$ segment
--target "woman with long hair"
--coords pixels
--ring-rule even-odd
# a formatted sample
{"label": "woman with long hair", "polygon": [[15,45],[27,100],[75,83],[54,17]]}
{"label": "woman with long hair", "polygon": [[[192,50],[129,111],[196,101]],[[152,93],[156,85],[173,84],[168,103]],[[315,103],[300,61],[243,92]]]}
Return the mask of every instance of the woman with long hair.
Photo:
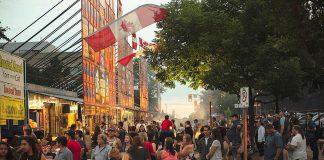
{"label": "woman with long hair", "polygon": [[220,131],[217,128],[212,130],[212,135],[213,141],[212,145],[209,150],[209,152],[206,156],[207,159],[212,160],[222,160],[223,141],[222,136]]}
{"label": "woman with long hair", "polygon": [[94,130],[94,133],[92,137],[91,136],[92,144],[91,142],[91,147],[94,148],[98,145],[97,141],[99,133],[100,134],[101,134],[101,130],[99,125],[97,125]]}
{"label": "woman with long hair", "polygon": [[[285,147],[289,154],[288,160],[305,160],[307,159],[306,144],[306,138],[300,126],[298,125],[294,125],[292,128],[292,133],[293,137],[290,143],[288,143]],[[284,152],[284,154],[287,155],[287,152]],[[286,157],[288,156],[284,156]]]}
{"label": "woman with long hair", "polygon": [[194,156],[194,144],[192,144],[192,138],[189,134],[185,134],[183,137],[182,141],[182,145],[180,147],[180,151],[178,153],[178,158],[182,160],[188,160],[195,159]]}
{"label": "woman with long hair", "polygon": [[139,136],[135,136],[133,139],[133,141],[132,145],[128,150],[127,152],[129,153],[133,160],[149,160],[150,158],[148,152],[144,149],[143,144],[143,138],[142,140]]}
{"label": "woman with long hair", "polygon": [[0,142],[0,160],[16,160],[16,159],[13,155],[11,147],[6,143],[4,142]]}
{"label": "woman with long hair", "polygon": [[155,160],[156,154],[154,149],[152,143],[148,141],[148,138],[147,133],[143,132],[140,132],[139,135],[142,140],[143,138],[144,143],[143,144],[144,149],[149,153],[151,160]]}
{"label": "woman with long hair", "polygon": [[124,144],[122,145],[121,152],[127,152],[130,147],[131,147],[133,139],[129,134],[127,134],[125,135]]}
{"label": "woman with long hair", "polygon": [[27,136],[23,136],[21,140],[21,145],[20,147],[22,152],[23,152],[19,160],[46,160],[45,156],[39,151],[37,146],[36,141],[33,137]]}
{"label": "woman with long hair", "polygon": [[173,143],[174,143],[172,138],[171,137],[167,137],[165,140],[164,148],[161,152],[159,157],[158,158],[158,159],[163,160],[177,160],[177,154],[175,149],[173,145]]}
{"label": "woman with long hair", "polygon": [[144,125],[140,125],[139,129],[139,133],[144,132],[146,133],[146,130]]}

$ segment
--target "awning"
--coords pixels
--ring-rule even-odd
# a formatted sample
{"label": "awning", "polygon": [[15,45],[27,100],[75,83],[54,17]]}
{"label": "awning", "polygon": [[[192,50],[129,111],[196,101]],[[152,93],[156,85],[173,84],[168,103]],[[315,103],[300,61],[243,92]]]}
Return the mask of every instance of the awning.
{"label": "awning", "polygon": [[52,94],[45,93],[34,91],[28,91],[30,92],[38,94],[40,94],[52,97],[63,99],[72,101],[76,102],[83,103],[83,99],[78,98],[74,97],[65,96]]}

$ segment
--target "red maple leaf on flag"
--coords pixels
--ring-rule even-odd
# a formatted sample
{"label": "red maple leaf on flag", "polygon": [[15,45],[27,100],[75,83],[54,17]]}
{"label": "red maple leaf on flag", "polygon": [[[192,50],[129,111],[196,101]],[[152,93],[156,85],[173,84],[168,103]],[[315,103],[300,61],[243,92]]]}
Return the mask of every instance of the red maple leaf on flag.
{"label": "red maple leaf on flag", "polygon": [[129,32],[127,33],[132,32],[133,24],[133,23],[125,21],[127,20],[122,20],[120,27],[122,27],[119,29],[124,31],[125,32]]}

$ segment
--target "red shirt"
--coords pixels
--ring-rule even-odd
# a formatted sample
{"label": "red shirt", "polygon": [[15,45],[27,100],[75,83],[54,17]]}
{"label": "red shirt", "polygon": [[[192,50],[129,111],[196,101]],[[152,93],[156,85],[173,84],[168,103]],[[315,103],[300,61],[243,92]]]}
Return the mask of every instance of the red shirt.
{"label": "red shirt", "polygon": [[81,146],[77,141],[73,140],[69,140],[67,144],[67,148],[72,152],[73,156],[73,160],[80,160],[81,156]]}
{"label": "red shirt", "polygon": [[161,130],[164,131],[170,131],[170,127],[174,126],[173,125],[172,121],[168,120],[164,120],[161,125]]}
{"label": "red shirt", "polygon": [[148,142],[144,142],[143,147],[150,155],[154,155],[155,153],[155,151],[154,151],[152,143]]}

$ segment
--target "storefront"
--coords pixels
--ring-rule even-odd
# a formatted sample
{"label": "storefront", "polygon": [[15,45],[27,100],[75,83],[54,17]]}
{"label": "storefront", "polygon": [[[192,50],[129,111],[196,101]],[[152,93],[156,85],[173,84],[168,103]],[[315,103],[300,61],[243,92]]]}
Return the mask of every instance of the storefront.
{"label": "storefront", "polygon": [[116,109],[111,107],[101,107],[89,106],[85,106],[84,109],[84,120],[85,120],[83,124],[84,124],[87,131],[91,134],[93,134],[94,130],[95,127],[103,122],[107,124],[116,124]]}
{"label": "storefront", "polygon": [[28,109],[29,107],[28,119],[29,123],[39,138],[42,138],[42,136],[51,137],[56,137],[63,134],[72,124],[76,124],[78,129],[83,129],[82,124],[82,99],[77,98],[76,93],[37,85],[31,84],[27,84],[28,94]]}
{"label": "storefront", "polygon": [[121,114],[121,120],[122,122],[124,118],[127,118],[127,120],[129,124],[129,125],[133,125],[134,123],[134,110],[132,109],[127,108],[123,108],[120,110]]}

